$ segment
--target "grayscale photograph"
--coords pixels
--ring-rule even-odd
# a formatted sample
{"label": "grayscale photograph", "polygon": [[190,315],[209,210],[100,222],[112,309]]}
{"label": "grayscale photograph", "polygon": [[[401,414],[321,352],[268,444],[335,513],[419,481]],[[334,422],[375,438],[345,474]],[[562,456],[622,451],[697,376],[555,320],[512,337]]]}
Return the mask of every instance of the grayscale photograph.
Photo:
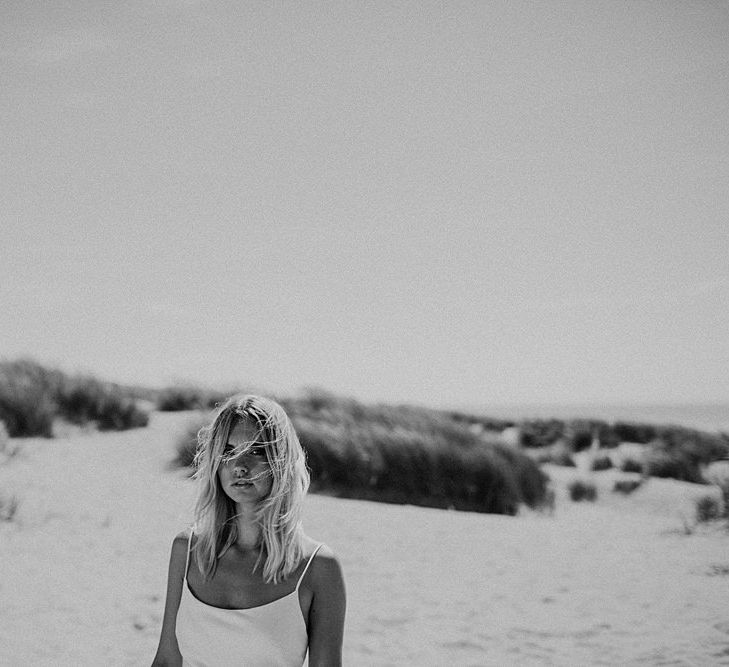
{"label": "grayscale photograph", "polygon": [[725,0],[300,0],[1,0],[0,19],[0,662],[3,667],[454,667],[729,666],[729,3]]}

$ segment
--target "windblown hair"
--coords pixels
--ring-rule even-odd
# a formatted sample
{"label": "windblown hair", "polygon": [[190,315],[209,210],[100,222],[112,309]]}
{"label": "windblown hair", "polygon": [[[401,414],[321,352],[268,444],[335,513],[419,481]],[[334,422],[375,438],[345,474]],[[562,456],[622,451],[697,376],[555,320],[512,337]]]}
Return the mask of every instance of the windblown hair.
{"label": "windblown hair", "polygon": [[[198,494],[195,509],[195,550],[196,561],[203,576],[208,579],[215,575],[218,560],[237,539],[236,505],[225,493],[218,478],[218,471],[222,462],[229,457],[237,456],[254,446],[265,446],[272,479],[272,487],[269,495],[260,502],[256,517],[261,529],[262,541],[255,567],[263,563],[263,575],[266,582],[277,583],[287,578],[300,562],[303,552],[302,505],[310,482],[304,454],[292,424],[282,407],[273,400],[253,395],[234,395],[221,406],[211,424],[201,429],[198,435],[198,446],[195,458],[195,478],[198,484]],[[247,421],[259,430],[255,442],[248,443],[229,454],[224,453],[231,429],[241,420]]]}

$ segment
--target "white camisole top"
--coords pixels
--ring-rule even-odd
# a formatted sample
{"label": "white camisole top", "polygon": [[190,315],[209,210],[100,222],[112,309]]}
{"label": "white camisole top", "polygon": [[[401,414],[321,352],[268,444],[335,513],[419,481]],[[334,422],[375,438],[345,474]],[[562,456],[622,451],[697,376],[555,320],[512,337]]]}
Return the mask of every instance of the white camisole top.
{"label": "white camisole top", "polygon": [[321,545],[316,548],[310,557],[297,583],[295,590],[283,597],[266,604],[244,609],[226,609],[207,604],[195,597],[189,587],[187,573],[189,567],[191,534],[189,542],[183,587],[176,623],[176,636],[185,667],[301,667],[305,661],[308,645],[308,634],[300,606],[298,593],[301,582]]}

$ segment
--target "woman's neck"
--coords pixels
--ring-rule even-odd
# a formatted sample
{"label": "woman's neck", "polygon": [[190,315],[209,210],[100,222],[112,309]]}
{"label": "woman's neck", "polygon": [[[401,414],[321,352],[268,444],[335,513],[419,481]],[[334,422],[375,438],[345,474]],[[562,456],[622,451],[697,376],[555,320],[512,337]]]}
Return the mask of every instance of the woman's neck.
{"label": "woman's neck", "polygon": [[259,548],[262,537],[262,531],[256,519],[255,509],[238,505],[236,518],[237,532],[236,546],[243,551],[251,551]]}

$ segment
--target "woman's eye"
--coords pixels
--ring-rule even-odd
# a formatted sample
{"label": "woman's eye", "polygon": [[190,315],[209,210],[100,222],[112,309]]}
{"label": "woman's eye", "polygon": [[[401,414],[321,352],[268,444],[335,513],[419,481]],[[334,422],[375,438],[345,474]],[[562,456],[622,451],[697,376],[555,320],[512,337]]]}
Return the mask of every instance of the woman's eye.
{"label": "woman's eye", "polygon": [[254,447],[250,449],[250,453],[252,456],[259,457],[264,457],[265,459],[265,449],[262,447]]}

